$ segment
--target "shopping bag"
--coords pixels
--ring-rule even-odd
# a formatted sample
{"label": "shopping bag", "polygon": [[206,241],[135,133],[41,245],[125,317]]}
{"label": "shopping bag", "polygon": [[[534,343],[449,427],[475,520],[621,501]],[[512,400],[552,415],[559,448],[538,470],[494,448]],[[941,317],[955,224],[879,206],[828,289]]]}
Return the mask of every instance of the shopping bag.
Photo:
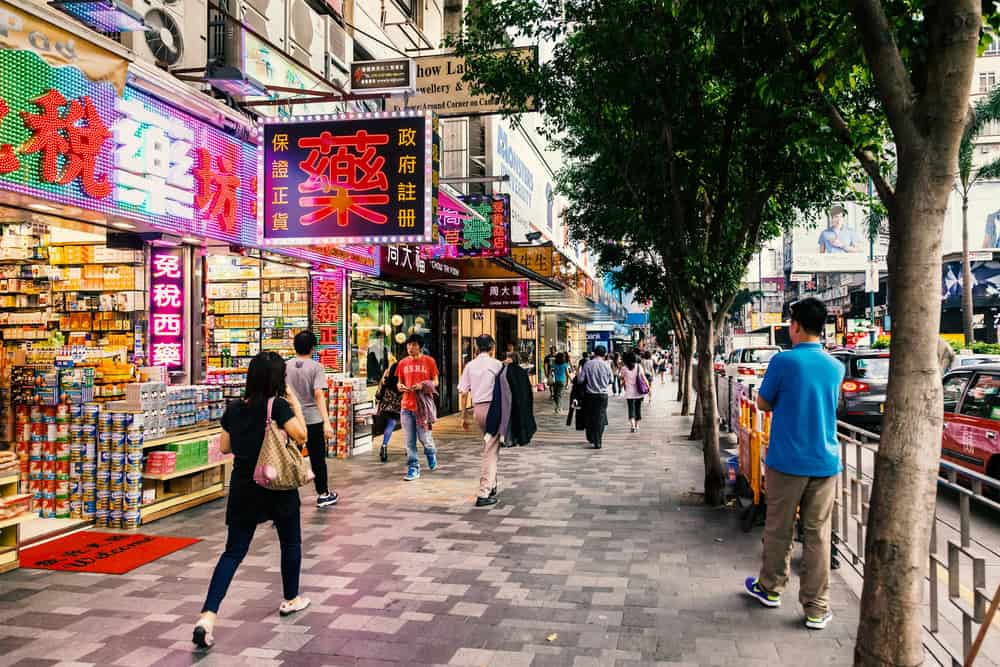
{"label": "shopping bag", "polygon": [[296,489],[312,481],[314,474],[297,447],[275,422],[271,418],[274,398],[268,400],[264,437],[260,453],[254,471],[253,479],[259,486],[271,490],[291,490]]}

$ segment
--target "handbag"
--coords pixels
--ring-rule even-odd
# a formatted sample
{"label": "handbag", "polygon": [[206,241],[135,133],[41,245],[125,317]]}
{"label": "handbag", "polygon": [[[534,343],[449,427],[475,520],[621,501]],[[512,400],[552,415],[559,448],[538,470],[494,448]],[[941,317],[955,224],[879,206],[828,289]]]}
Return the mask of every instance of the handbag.
{"label": "handbag", "polygon": [[644,372],[638,368],[636,378],[636,387],[639,394],[643,395],[647,395],[650,390],[649,383]]}
{"label": "handbag", "polygon": [[314,474],[302,455],[299,449],[271,418],[274,398],[268,399],[264,437],[252,479],[260,486],[269,490],[279,491],[296,489],[312,481]]}

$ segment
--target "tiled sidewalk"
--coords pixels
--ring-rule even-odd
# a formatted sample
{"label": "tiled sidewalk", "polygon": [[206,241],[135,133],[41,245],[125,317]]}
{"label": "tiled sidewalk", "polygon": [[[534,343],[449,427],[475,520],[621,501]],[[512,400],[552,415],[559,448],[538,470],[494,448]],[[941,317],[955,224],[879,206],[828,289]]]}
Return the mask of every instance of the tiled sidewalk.
{"label": "tiled sidewalk", "polygon": [[732,510],[707,510],[695,493],[702,481],[700,448],[686,440],[688,421],[676,416],[671,387],[660,390],[639,435],[628,434],[623,399],[611,399],[610,430],[603,450],[594,451],[540,400],[537,407],[540,432],[532,447],[501,451],[501,504],[484,510],[472,507],[478,481],[478,439],[461,431],[452,417],[436,427],[442,468],[411,484],[401,481],[405,466],[397,435],[388,465],[372,459],[330,463],[342,503],[321,513],[311,507],[312,492],[305,494],[303,588],[314,606],[293,618],[278,618],[281,591],[275,531],[263,525],[221,609],[214,648],[207,654],[193,652],[189,634],[224,542],[223,501],[148,525],[143,532],[200,537],[202,542],[120,577],[24,570],[0,576],[0,665],[372,665],[615,666],[657,664],[766,666],[851,663],[859,601],[835,573],[832,596],[836,620],[825,632],[803,629],[794,576],[783,609],[765,610],[740,594],[741,580],[757,570],[760,530],[744,535]]}

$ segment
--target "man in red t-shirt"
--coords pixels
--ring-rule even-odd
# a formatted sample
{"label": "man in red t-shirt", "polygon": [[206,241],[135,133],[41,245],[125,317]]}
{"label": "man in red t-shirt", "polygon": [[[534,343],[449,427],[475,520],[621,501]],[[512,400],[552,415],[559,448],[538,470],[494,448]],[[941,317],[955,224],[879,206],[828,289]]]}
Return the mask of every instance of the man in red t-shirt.
{"label": "man in red t-shirt", "polygon": [[423,445],[429,470],[434,471],[437,467],[436,451],[430,426],[426,430],[418,428],[416,396],[425,381],[431,381],[437,388],[439,372],[435,360],[430,356],[423,354],[423,338],[415,333],[409,337],[406,342],[408,357],[400,361],[397,365],[396,375],[399,381],[398,388],[402,392],[401,409],[401,421],[408,458],[408,469],[404,481],[414,481],[420,477],[420,465],[417,444],[418,439]]}

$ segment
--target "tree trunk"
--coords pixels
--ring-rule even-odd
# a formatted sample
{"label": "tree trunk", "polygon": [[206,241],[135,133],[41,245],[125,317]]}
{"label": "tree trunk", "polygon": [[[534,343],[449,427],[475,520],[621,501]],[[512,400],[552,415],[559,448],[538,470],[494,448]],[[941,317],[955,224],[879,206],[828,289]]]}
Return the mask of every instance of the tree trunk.
{"label": "tree trunk", "polygon": [[972,277],[969,249],[968,209],[968,196],[963,191],[962,198],[962,239],[963,243],[962,250],[962,303],[963,325],[965,344],[970,349],[974,341],[974,330],[973,325],[974,311]]}
{"label": "tree trunk", "polygon": [[696,382],[702,427],[703,457],[705,470],[704,487],[704,502],[711,506],[720,506],[724,501],[725,472],[721,460],[719,438],[719,418],[713,364],[713,351],[715,347],[715,333],[712,314],[709,308],[705,307],[704,319],[700,316],[695,318],[697,322],[698,360],[696,375]]}
{"label": "tree trunk", "polygon": [[694,416],[690,433],[688,439],[692,441],[702,440],[704,431],[703,428],[703,420],[702,403],[701,398],[697,391],[695,391],[695,403]]}
{"label": "tree trunk", "polygon": [[688,416],[692,414],[692,401],[693,367],[693,358],[689,347],[682,352],[682,376],[681,399],[682,403],[681,408],[681,416]]}
{"label": "tree trunk", "polygon": [[942,165],[947,163],[944,157],[900,151],[897,205],[890,210],[891,238],[889,278],[892,292],[893,350],[883,430],[876,456],[875,474],[868,521],[865,576],[854,665],[906,666],[923,664],[922,629],[924,576],[927,570],[930,530],[934,515],[942,425],[942,386],[937,354],[941,306],[937,286],[940,272],[943,217],[952,176]]}

